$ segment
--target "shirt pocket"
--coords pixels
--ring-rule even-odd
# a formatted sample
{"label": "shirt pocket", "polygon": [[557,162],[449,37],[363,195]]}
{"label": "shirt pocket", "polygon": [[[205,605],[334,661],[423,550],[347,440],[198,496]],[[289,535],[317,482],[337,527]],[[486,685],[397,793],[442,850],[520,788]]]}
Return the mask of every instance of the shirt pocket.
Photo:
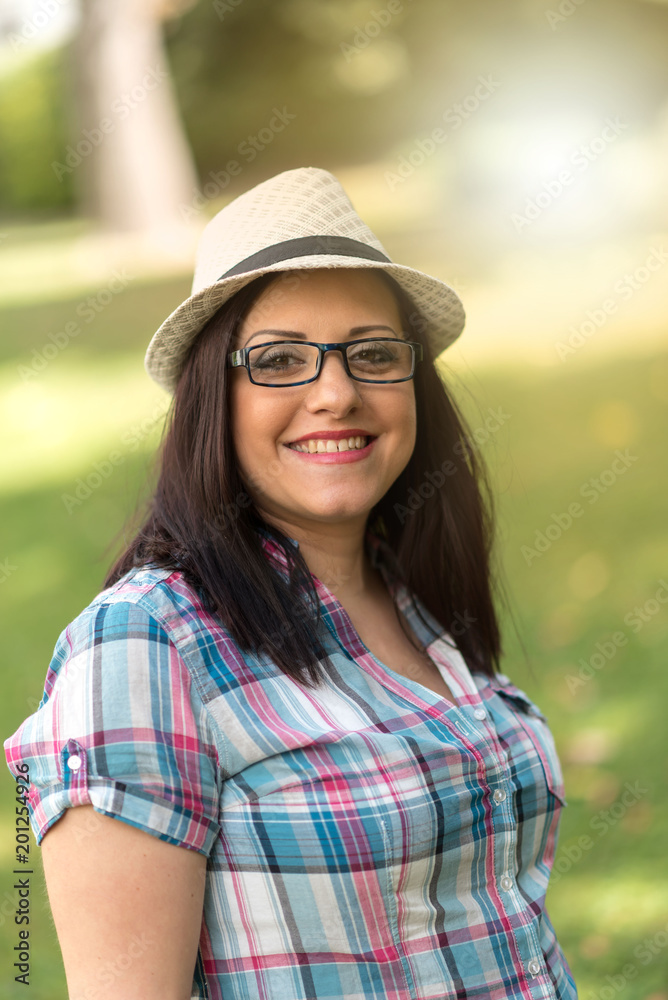
{"label": "shirt pocket", "polygon": [[[249,954],[259,943],[273,953],[281,949],[274,940],[275,926],[293,926],[306,952],[321,953],[333,952],[354,956],[357,962],[378,950],[392,950],[396,945],[396,910],[392,888],[392,843],[388,817],[383,814],[384,802],[369,798],[370,790],[361,785],[359,774],[339,772],[291,783],[280,788],[258,794],[247,786],[246,802],[238,799],[222,812],[219,848],[215,862],[225,885],[233,877],[230,911],[231,925]],[[251,917],[237,910],[236,898],[253,900]],[[243,779],[237,776],[239,790],[243,789]]]}
{"label": "shirt pocket", "polygon": [[[353,771],[349,773],[333,767],[331,774],[292,780],[280,787],[265,791],[251,787],[241,775],[232,780],[237,787],[236,800],[223,807],[222,820],[224,831],[229,834],[236,826],[236,844],[240,843],[243,827],[247,836],[257,837],[258,856],[262,853],[262,846],[271,842],[270,852],[281,871],[305,872],[310,869],[326,872],[348,870],[373,871],[387,866],[387,825],[382,816],[386,804],[372,785],[369,777]],[[245,801],[240,797],[245,791]]]}
{"label": "shirt pocket", "polygon": [[524,691],[512,684],[501,685],[493,684],[494,692],[499,695],[507,711],[505,725],[497,726],[500,738],[507,744],[512,762],[523,771],[538,758],[549,791],[563,807],[567,804],[562,769],[552,733],[546,717],[536,703],[532,701]]}

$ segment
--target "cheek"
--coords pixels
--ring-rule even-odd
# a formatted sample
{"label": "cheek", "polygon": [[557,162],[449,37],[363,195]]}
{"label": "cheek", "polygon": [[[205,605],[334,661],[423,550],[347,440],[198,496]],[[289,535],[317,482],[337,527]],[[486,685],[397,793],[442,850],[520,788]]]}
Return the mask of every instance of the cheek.
{"label": "cheek", "polygon": [[416,404],[414,392],[411,383],[410,386],[402,396],[396,402],[396,406],[394,411],[395,421],[400,430],[401,437],[414,443],[416,433],[417,417]]}
{"label": "cheek", "polygon": [[242,465],[256,465],[262,455],[266,461],[268,452],[276,454],[276,441],[285,425],[284,407],[278,399],[265,398],[261,390],[249,383],[245,384],[241,383],[233,387],[230,396],[230,408],[232,427],[232,437],[237,458]]}
{"label": "cheek", "polygon": [[232,429],[232,438],[236,457],[242,472],[247,474],[258,454],[261,443],[258,432],[261,422],[256,412],[257,404],[249,391],[253,387],[240,381],[232,388],[230,396],[230,410]]}
{"label": "cheek", "polygon": [[413,453],[415,447],[417,434],[417,414],[414,393],[411,392],[410,396],[404,401],[404,406],[398,421],[401,428],[400,437],[400,443],[398,447],[398,456],[402,469],[407,465]]}

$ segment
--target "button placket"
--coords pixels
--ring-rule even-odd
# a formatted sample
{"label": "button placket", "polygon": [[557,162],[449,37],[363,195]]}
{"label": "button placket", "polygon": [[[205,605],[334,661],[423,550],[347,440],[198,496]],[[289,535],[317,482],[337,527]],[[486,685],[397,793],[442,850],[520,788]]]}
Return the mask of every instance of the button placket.
{"label": "button placket", "polygon": [[[488,720],[486,726],[480,727],[478,731],[482,733],[485,740],[492,748],[495,755],[497,764],[501,769],[505,778],[509,778],[508,767],[508,757],[499,740],[493,698],[488,704],[484,695],[486,691],[498,696],[498,691],[490,682],[490,678],[486,677],[480,684],[476,678],[476,684],[481,702],[471,713],[476,721]],[[510,684],[510,680],[503,675],[505,683]],[[496,674],[494,679],[498,680],[500,675]]]}
{"label": "button placket", "polygon": [[[523,905],[513,866],[516,848],[517,820],[511,805],[511,793],[514,786],[507,755],[497,738],[491,739],[489,733],[497,734],[493,701],[485,712],[489,720],[485,742],[493,744],[494,766],[488,769],[487,778],[495,825],[499,824],[498,856],[495,876],[503,912],[515,914],[521,912]],[[540,954],[540,946],[534,927],[526,925],[515,928],[512,933],[519,953],[522,957],[523,967],[532,980],[545,975],[544,963],[532,956]],[[511,684],[511,680],[503,675],[495,675],[501,687]],[[477,719],[476,711],[470,713]],[[507,803],[506,809],[502,803]]]}
{"label": "button placket", "polygon": [[[523,906],[513,866],[516,845],[517,819],[512,808],[510,796],[514,787],[513,779],[509,767],[509,758],[497,740],[496,743],[496,770],[498,777],[496,782],[491,782],[492,787],[490,798],[493,805],[493,814],[504,826],[497,861],[500,867],[496,869],[496,883],[501,894],[503,910],[507,912],[519,912]],[[540,943],[537,937],[535,927],[531,924],[514,928],[513,936],[522,959],[524,970],[532,980],[545,975],[545,963],[538,958],[531,956],[541,955]],[[512,684],[511,680],[504,675],[496,674],[495,678],[499,686],[494,693],[499,694],[499,688],[504,688]],[[489,705],[490,729],[496,731],[493,700]],[[502,807],[504,802],[508,803],[507,808]],[[504,824],[507,816],[509,825]],[[531,989],[540,989],[537,985]]]}

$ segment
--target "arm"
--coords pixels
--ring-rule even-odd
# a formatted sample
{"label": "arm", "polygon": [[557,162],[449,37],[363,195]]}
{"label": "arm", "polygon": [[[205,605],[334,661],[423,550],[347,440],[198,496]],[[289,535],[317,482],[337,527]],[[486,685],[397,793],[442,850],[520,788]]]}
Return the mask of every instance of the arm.
{"label": "arm", "polygon": [[97,813],[89,804],[67,810],[43,838],[42,855],[49,898],[65,966],[70,1000],[189,1000],[201,926],[207,857],[197,851],[175,846],[119,820]]}

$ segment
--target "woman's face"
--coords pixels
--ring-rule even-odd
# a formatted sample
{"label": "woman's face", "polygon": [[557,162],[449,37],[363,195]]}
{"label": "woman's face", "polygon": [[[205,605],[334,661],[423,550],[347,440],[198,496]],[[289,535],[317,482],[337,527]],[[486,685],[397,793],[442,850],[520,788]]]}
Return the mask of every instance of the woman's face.
{"label": "woman's face", "polygon": [[[244,368],[231,369],[231,413],[234,446],[243,478],[257,506],[267,520],[280,524],[289,536],[291,527],[354,522],[363,527],[371,510],[407,465],[415,444],[416,418],[413,380],[388,384],[370,384],[353,380],[346,373],[339,352],[326,353],[318,379],[305,385],[280,387],[252,385]],[[405,338],[395,297],[380,277],[366,270],[329,269],[297,272],[272,282],[257,298],[244,319],[233,349],[280,340],[305,340],[324,343],[376,337]],[[363,450],[332,451],[331,440],[341,441],[341,431],[350,437],[364,436],[372,439]],[[308,450],[308,439],[324,441],[325,453],[296,450],[290,446],[297,442]]]}

